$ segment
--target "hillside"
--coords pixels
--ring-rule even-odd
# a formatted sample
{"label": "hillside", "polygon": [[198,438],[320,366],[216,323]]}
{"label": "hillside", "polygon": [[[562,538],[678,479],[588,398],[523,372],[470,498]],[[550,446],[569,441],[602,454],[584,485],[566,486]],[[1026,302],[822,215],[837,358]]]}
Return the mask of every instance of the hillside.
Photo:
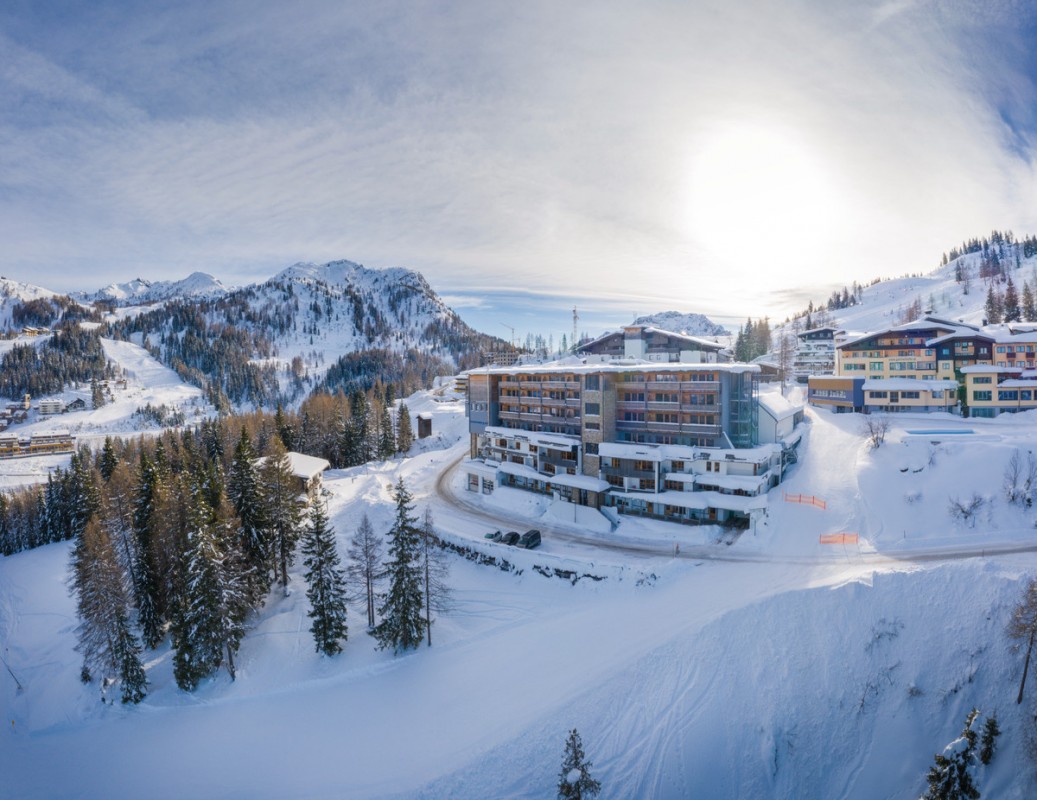
{"label": "hillside", "polygon": [[879,281],[860,289],[856,303],[843,308],[832,306],[832,302],[818,304],[816,311],[807,317],[799,317],[801,326],[812,327],[822,324],[831,324],[850,332],[865,332],[898,324],[916,316],[918,311],[972,324],[982,324],[988,316],[985,306],[990,287],[1003,295],[1010,277],[1020,296],[1026,283],[1037,293],[1037,257],[1028,241],[992,241],[985,250],[981,244],[971,245],[979,248],[972,252],[960,253],[956,250],[950,251],[954,258],[928,273]]}
{"label": "hillside", "polygon": [[260,407],[295,404],[314,388],[368,388],[377,380],[409,391],[430,383],[433,375],[450,373],[477,364],[481,351],[506,346],[499,340],[474,331],[436,295],[422,275],[402,268],[382,270],[369,269],[347,260],[321,264],[294,264],[266,282],[237,289],[217,298],[176,299],[136,316],[110,320],[111,335],[147,345],[158,358],[190,382],[207,390],[214,404]]}
{"label": "hillside", "polygon": [[637,325],[652,325],[668,331],[696,336],[726,336],[730,334],[726,328],[714,322],[704,315],[696,313],[684,313],[676,311],[667,311],[639,317],[633,323]]}

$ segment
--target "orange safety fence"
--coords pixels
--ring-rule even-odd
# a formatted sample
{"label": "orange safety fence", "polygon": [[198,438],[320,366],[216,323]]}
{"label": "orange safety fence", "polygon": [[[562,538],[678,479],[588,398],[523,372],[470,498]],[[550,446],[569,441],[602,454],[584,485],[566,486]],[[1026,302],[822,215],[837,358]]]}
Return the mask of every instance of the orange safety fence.
{"label": "orange safety fence", "polygon": [[783,492],[783,498],[785,502],[809,505],[825,510],[827,506],[826,501],[818,497],[799,494],[794,495]]}
{"label": "orange safety fence", "polygon": [[830,534],[820,534],[820,544],[858,544],[858,533],[832,533]]}

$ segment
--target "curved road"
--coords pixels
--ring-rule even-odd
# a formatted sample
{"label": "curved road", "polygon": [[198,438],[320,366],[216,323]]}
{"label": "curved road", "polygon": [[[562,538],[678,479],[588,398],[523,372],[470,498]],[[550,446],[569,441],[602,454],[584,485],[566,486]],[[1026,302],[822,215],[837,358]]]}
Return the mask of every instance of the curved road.
{"label": "curved road", "polygon": [[[905,562],[934,562],[1033,552],[1037,552],[1037,542],[1030,544],[1005,544],[1001,545],[921,549],[901,554],[886,554],[878,552],[866,552],[854,554],[856,559],[876,564],[893,564]],[[607,538],[576,532],[570,529],[548,526],[538,521],[538,529],[558,541],[592,546],[599,549],[645,558],[660,557],[674,558],[674,552],[669,544],[647,542],[611,535]],[[452,490],[453,475],[467,454],[463,453],[446,465],[436,480],[434,490],[439,497],[455,513],[486,528],[497,529],[515,528],[516,519],[511,516],[493,514],[460,496]],[[718,548],[727,546],[698,546],[684,545],[677,557],[698,560],[729,562],[785,563],[810,565],[845,562],[846,554],[827,556],[791,556],[756,553],[726,553]]]}

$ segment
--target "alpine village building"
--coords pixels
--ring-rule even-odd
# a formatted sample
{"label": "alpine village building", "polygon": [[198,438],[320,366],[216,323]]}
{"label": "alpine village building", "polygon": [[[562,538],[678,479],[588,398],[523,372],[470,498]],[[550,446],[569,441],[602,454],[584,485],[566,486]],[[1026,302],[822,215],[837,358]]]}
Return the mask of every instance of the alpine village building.
{"label": "alpine village building", "polygon": [[812,375],[808,380],[808,403],[838,412],[885,413],[943,411],[981,418],[1037,408],[1037,325],[999,325],[982,327],[928,316],[912,322],[849,339],[836,346],[836,375]]}

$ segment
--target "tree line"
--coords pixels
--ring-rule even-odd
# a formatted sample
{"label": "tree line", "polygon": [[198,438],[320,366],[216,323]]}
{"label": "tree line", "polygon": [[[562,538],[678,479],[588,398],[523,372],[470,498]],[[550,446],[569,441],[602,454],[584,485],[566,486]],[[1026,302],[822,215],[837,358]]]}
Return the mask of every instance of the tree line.
{"label": "tree line", "polygon": [[82,448],[44,485],[0,496],[0,541],[4,553],[71,538],[71,587],[78,608],[77,648],[83,659],[82,679],[121,685],[123,702],[136,703],[146,694],[146,674],[142,666],[141,650],[155,648],[170,637],[176,685],[188,691],[224,666],[234,678],[236,655],[251,619],[276,585],[286,591],[300,541],[316,651],[334,656],[347,638],[346,603],[351,598],[367,605],[368,627],[381,646],[398,652],[417,646],[426,635],[431,645],[432,612],[446,602],[445,573],[429,513],[421,525],[414,516],[412,498],[401,480],[392,491],[398,513],[387,540],[388,560],[382,558],[383,543],[365,516],[359,523],[349,551],[350,565],[342,569],[324,503],[318,498],[306,507],[280,435],[268,426],[261,451],[249,429],[257,420],[236,418],[209,422],[195,430],[168,431],[153,439],[107,439],[98,453]]}
{"label": "tree line", "polygon": [[38,395],[54,394],[63,391],[66,385],[81,382],[90,383],[114,378],[114,368],[107,360],[97,330],[87,330],[74,323],[63,323],[53,335],[40,345],[16,345],[0,358],[0,397],[19,398],[25,394]]}

